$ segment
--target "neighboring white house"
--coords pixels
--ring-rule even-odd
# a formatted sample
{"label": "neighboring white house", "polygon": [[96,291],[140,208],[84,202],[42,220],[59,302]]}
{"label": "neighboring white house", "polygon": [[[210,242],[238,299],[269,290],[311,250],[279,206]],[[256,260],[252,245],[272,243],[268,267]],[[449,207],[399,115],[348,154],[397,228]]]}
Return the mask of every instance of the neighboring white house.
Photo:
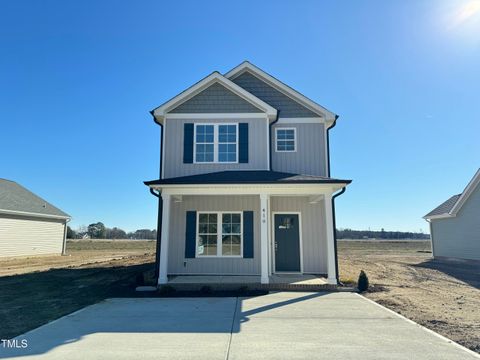
{"label": "neighboring white house", "polygon": [[432,241],[432,249],[434,257],[444,257],[480,260],[480,168],[462,193],[453,196],[423,217],[430,223],[430,229]]}
{"label": "neighboring white house", "polygon": [[65,250],[65,244],[67,223],[70,219],[70,216],[15,182],[4,179],[0,179],[0,257],[24,256],[48,254],[63,254]]}

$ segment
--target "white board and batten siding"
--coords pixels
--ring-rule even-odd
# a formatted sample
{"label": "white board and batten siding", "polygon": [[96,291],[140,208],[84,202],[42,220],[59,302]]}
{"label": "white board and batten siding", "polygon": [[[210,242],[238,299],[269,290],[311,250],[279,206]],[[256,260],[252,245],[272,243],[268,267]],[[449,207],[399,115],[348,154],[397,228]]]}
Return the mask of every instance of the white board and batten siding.
{"label": "white board and batten siding", "polygon": [[63,249],[65,225],[65,219],[52,219],[33,217],[19,216],[0,214],[0,257],[29,256],[34,255],[61,254]]}

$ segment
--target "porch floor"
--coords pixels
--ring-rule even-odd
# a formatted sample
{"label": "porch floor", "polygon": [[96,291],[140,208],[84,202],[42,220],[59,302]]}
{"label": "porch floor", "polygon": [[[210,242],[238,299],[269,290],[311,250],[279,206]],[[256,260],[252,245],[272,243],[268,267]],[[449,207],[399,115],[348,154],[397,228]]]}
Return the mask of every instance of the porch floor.
{"label": "porch floor", "polygon": [[[232,276],[210,275],[181,275],[177,276],[173,276],[169,277],[168,284],[217,284],[221,283],[226,284],[253,284],[260,283],[260,276]],[[311,285],[323,285],[327,284],[327,279],[323,277],[316,275],[292,274],[275,274],[269,277],[270,283],[275,284],[288,284]]]}

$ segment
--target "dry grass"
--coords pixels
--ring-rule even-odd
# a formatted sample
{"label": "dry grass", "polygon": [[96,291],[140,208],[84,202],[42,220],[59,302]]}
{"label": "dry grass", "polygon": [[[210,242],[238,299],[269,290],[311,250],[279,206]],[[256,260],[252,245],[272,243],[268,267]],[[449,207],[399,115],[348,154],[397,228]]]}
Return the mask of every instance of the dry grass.
{"label": "dry grass", "polygon": [[372,291],[365,294],[369,298],[475,351],[480,352],[480,264],[472,262],[455,262],[435,261],[431,260],[430,245],[429,241],[396,242],[384,241],[339,241],[339,271],[342,278],[357,279],[361,269],[366,272],[373,287]]}

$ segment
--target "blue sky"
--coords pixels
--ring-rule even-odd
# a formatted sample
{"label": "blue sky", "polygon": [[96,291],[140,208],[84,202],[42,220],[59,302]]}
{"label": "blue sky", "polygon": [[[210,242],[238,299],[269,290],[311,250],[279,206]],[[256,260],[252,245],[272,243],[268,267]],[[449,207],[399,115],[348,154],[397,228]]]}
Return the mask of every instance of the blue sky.
{"label": "blue sky", "polygon": [[460,192],[479,167],[480,141],[480,5],[478,1],[412,1],[190,1],[3,1],[0,6],[0,177],[15,180],[71,214],[73,227],[99,221],[128,230],[156,227],[156,202],[141,181],[157,178],[159,165],[159,128],[147,112],[215,70],[225,72],[247,59],[339,115],[338,124],[331,133],[332,176],[354,180],[337,202],[337,226],[357,229],[428,230],[423,215],[451,195]]}

